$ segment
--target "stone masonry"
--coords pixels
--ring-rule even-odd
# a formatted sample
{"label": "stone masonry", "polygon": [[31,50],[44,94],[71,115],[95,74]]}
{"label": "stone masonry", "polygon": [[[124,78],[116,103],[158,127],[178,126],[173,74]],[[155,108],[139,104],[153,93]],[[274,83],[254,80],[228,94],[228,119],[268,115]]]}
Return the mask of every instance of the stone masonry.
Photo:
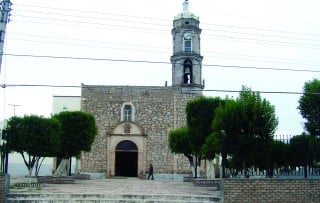
{"label": "stone masonry", "polygon": [[[81,110],[92,113],[95,117],[98,129],[98,133],[92,146],[90,152],[82,154],[81,161],[81,172],[92,173],[102,173],[108,175],[114,175],[115,154],[113,145],[117,144],[122,140],[130,140],[138,146],[139,159],[138,157],[138,173],[145,174],[150,163],[154,164],[155,174],[180,174],[191,173],[189,164],[187,160],[184,156],[171,154],[168,144],[168,132],[173,129],[186,125],[186,117],[185,108],[188,101],[201,95],[199,94],[193,94],[183,93],[182,88],[178,87],[137,86],[92,86],[82,85],[82,95]],[[136,133],[131,134],[119,132],[120,127],[124,122],[121,118],[122,106],[127,103],[131,103],[134,108],[134,120],[127,123],[138,129]]]}

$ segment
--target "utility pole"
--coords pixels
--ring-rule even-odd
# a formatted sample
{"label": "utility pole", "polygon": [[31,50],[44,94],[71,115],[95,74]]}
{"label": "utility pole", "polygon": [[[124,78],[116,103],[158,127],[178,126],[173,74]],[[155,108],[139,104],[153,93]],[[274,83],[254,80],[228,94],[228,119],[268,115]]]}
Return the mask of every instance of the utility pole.
{"label": "utility pole", "polygon": [[10,0],[4,0],[0,1],[0,37],[0,75],[1,75],[2,57],[3,57],[4,45],[5,36],[6,30],[6,26],[9,21],[9,19],[11,8],[11,4]]}
{"label": "utility pole", "polygon": [[18,107],[22,105],[12,104],[8,104],[8,105],[13,107],[14,116],[16,116],[16,107]]}

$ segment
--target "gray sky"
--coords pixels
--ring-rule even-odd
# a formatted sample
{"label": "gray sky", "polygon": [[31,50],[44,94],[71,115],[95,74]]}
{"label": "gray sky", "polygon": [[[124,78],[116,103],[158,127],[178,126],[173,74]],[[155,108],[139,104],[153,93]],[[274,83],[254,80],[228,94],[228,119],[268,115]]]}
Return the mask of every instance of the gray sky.
{"label": "gray sky", "polygon": [[[0,84],[47,85],[73,85],[77,86],[81,84],[163,86],[166,80],[171,86],[171,72],[170,57],[172,53],[172,42],[171,31],[173,17],[181,12],[183,0],[164,0],[160,1],[140,0],[133,1],[121,0],[63,0],[12,0],[11,20],[7,27],[5,53],[0,80]],[[201,53],[204,57],[203,64],[203,78],[206,82],[205,90],[240,90],[243,84],[255,91],[288,92],[301,92],[305,81],[320,77],[320,62],[319,56],[320,46],[320,2],[316,0],[241,0],[190,0],[190,11],[200,17],[200,25],[202,29],[201,42]],[[49,116],[52,110],[52,95],[80,95],[80,88],[24,87],[9,87],[0,89],[0,119],[12,117],[14,108],[8,104],[22,105],[15,108],[16,115],[32,114]],[[297,108],[300,95],[292,94],[266,94],[261,95],[275,105],[279,123],[277,134],[300,134],[303,130],[303,121]],[[204,91],[204,95],[224,97],[229,96],[237,97],[238,93]],[[278,70],[274,69],[311,70],[319,72]],[[150,63],[135,63],[141,60]],[[149,62],[165,62],[157,64]],[[121,62],[111,60],[126,60]],[[54,57],[66,57],[58,59]],[[272,68],[267,70],[261,68]]]}

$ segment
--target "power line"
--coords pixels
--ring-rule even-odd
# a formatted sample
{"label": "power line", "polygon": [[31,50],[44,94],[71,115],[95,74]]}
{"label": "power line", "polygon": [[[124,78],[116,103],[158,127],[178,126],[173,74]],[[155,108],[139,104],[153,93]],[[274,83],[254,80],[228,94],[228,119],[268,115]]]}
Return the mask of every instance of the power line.
{"label": "power line", "polygon": [[314,49],[319,49],[320,47],[320,43],[319,45],[309,44],[293,42],[278,41],[274,40],[262,39],[249,38],[239,37],[230,36],[214,35],[206,35],[210,37],[211,36],[215,37],[226,38],[236,40],[253,41],[257,41],[258,43],[271,44],[275,44],[279,46],[287,46],[302,47]]}
{"label": "power line", "polygon": [[[169,22],[167,21],[172,21],[172,19],[159,18],[155,18],[143,16],[129,15],[113,13],[105,12],[100,12],[85,10],[68,9],[64,8],[49,7],[36,5],[15,4],[13,4],[24,7],[28,7],[44,9],[57,10],[66,11],[79,12],[89,14],[87,13],[106,15],[110,15],[124,17],[134,18],[155,20],[164,21]],[[239,26],[231,25],[227,25],[203,22],[202,25],[206,25],[222,27],[251,30],[258,31],[262,31],[273,32],[290,34],[301,35],[317,36],[320,37],[320,34],[310,33],[295,32],[283,30],[269,29],[253,27]],[[157,24],[160,25],[166,26],[163,24]],[[92,18],[87,16],[86,16],[86,18]],[[57,15],[62,15],[58,13],[57,13]],[[34,12],[36,11],[31,11]],[[50,14],[52,13],[47,13]],[[61,14],[64,15],[66,14]]]}
{"label": "power line", "polygon": [[[289,39],[298,40],[309,41],[320,42],[320,40],[316,39],[312,39],[300,38],[286,36],[274,35],[266,34],[252,33],[236,31],[222,30],[206,28],[202,28],[207,31],[220,32],[227,33],[238,34],[249,35],[263,37],[267,37],[280,38]],[[320,38],[320,35],[319,36]]]}
{"label": "power line", "polygon": [[28,7],[44,9],[56,10],[76,12],[87,13],[97,14],[102,15],[111,15],[123,17],[138,18],[143,19],[147,19],[163,21],[168,21],[168,19],[155,18],[142,16],[136,16],[132,15],[120,14],[104,12],[93,11],[85,10],[80,10],[72,9],[60,8],[50,7],[35,5],[16,4],[15,4],[13,5],[15,5]]}
{"label": "power line", "polygon": [[[50,44],[76,46],[107,49],[118,50],[124,50],[136,52],[146,52],[151,53],[149,52],[160,54],[168,54],[168,48],[156,46],[149,46],[137,44],[119,43],[99,41],[78,39],[66,38],[65,39],[72,41],[73,40],[81,42],[85,42],[99,44],[107,44],[105,45],[111,44],[116,46],[106,46],[86,44],[74,43],[67,43],[64,41],[58,41],[34,40],[19,38],[8,37],[8,39],[27,42],[41,43]],[[299,65],[318,66],[317,61],[308,61],[302,62],[301,60],[289,59],[277,58],[248,55],[241,54],[223,53],[213,51],[208,51],[205,58],[212,58],[233,59],[249,61],[255,61],[273,63],[277,63],[295,65]],[[24,34],[24,36],[28,36],[41,38],[45,38],[48,36],[36,35],[32,35]],[[126,48],[122,46],[130,47],[128,46],[134,46],[134,48]],[[64,38],[57,38],[59,40],[64,40]],[[251,58],[261,58],[259,59],[249,59]],[[220,55],[228,55],[226,56],[218,56]],[[16,33],[9,33],[15,35]],[[164,51],[160,51],[161,48]],[[215,55],[209,55],[213,53]],[[295,61],[297,62],[290,62]]]}
{"label": "power line", "polygon": [[[309,94],[320,95],[320,93],[313,93],[315,92],[310,93],[306,92],[307,93],[301,92],[285,91],[262,91],[256,90],[258,91],[251,91],[253,92],[267,94],[291,94],[296,95]],[[215,92],[232,93],[239,93],[243,91],[239,90],[233,90],[217,89],[210,89],[206,90],[191,90],[187,92],[195,92],[199,91],[210,92]]]}
{"label": "power line", "polygon": [[[209,28],[203,28],[207,31],[221,32],[228,33],[237,34],[250,35],[264,37],[272,37],[288,39],[300,40],[309,41],[319,42],[320,40],[314,39],[299,38],[293,37],[284,36],[276,35],[263,34],[234,31],[224,30],[220,30]],[[102,25],[124,27],[125,26],[111,24],[93,22],[91,21],[87,21],[69,20],[56,18],[52,18],[33,16],[18,15],[13,15],[16,16],[26,18],[31,18],[45,20],[58,21],[85,24]],[[89,17],[84,17],[87,19],[90,18],[92,19],[107,20],[115,22],[122,22],[140,24],[169,27],[165,24],[157,24],[153,22],[151,23],[143,22],[139,22],[130,20],[110,19],[105,19]],[[139,27],[126,26],[125,27],[129,28],[140,29],[147,29],[144,27]],[[150,29],[152,30],[164,32],[165,30],[167,33],[167,29]],[[220,35],[215,35],[205,34],[208,36],[218,36]],[[80,16],[75,16],[73,17],[85,18],[81,16]],[[74,15],[65,15],[68,16],[72,16]],[[248,38],[244,38],[242,39],[247,39],[248,41]],[[215,26],[217,25],[213,24],[211,24]],[[276,41],[271,41],[274,42],[278,42]],[[227,37],[229,36],[225,36],[223,37]],[[295,34],[297,33],[292,33]]]}
{"label": "power line", "polygon": [[[168,50],[168,47],[150,46],[142,44],[122,43],[116,43],[109,41],[99,41],[84,39],[75,38],[61,37],[53,37],[42,35],[37,35],[25,33],[23,34],[12,32],[11,31],[10,35],[14,35],[26,37],[37,38],[37,40],[32,40],[25,38],[15,38],[9,37],[9,39],[39,43],[69,45],[76,46],[93,47],[111,49],[130,50],[135,51],[139,51],[143,52],[145,51],[157,53],[167,53],[167,51],[159,51],[160,49],[164,50]],[[275,62],[280,63],[287,64],[306,65],[317,66],[316,61],[312,61],[292,59],[275,58],[263,56],[263,57],[259,56],[247,55],[242,54],[222,53],[214,51],[207,51],[206,58],[214,57],[215,58],[234,58],[236,57],[227,57],[217,56],[217,54],[220,55],[237,56],[242,58],[236,58],[237,59],[242,60],[259,61],[263,61],[275,63]],[[70,41],[99,44],[100,45],[96,45],[75,43],[66,42],[66,40]],[[258,59],[260,60],[254,59],[245,59],[249,57],[250,58],[261,58],[264,60]],[[110,44],[116,46],[101,46],[101,44],[109,45]],[[50,39],[56,39],[60,41],[51,41]],[[49,40],[42,40],[39,38],[44,38],[44,39],[48,38]],[[122,48],[132,46],[135,48]],[[211,53],[215,54],[214,56],[210,56]],[[297,62],[293,62],[291,61],[299,61]]]}
{"label": "power line", "polygon": [[[124,26],[111,24],[103,23],[94,22],[84,21],[76,21],[63,19],[45,18],[43,17],[39,20],[48,20],[64,22],[75,23],[83,24],[98,25],[107,26],[122,27],[131,28],[133,29],[154,30],[162,32],[168,32],[168,30],[162,29],[151,29],[147,27],[143,27],[131,26],[128,25]],[[24,18],[28,18],[39,19],[39,17],[28,16],[20,15],[14,15],[16,16]]]}
{"label": "power line", "polygon": [[[134,46],[135,48],[137,47],[154,48],[158,50],[159,49],[163,49],[167,50],[167,47],[153,46],[146,45],[142,44],[137,44],[129,43],[131,44],[125,43],[116,43],[112,41],[100,41],[84,39],[75,38],[61,37],[53,37],[42,35],[37,35],[25,33],[21,34],[20,33],[10,32],[10,35],[14,35],[27,37],[38,38],[44,38],[61,40],[65,43],[64,44],[70,44],[65,42],[65,40],[72,41],[86,42],[90,43],[103,44],[108,44],[126,46]],[[18,39],[16,40],[21,40],[28,41],[27,39]],[[51,42],[49,41],[43,41],[46,43]]]}
{"label": "power line", "polygon": [[[82,18],[97,20],[104,20],[116,22],[121,22],[130,23],[141,24],[152,25],[168,27],[168,23],[164,24],[157,23],[151,22],[147,22],[128,20],[122,20],[118,18],[101,18],[88,16],[72,15],[68,14],[52,13],[39,11],[21,10],[17,10],[29,13],[28,12],[33,14],[35,13],[48,15],[61,16],[69,17]],[[263,34],[253,33],[234,31],[225,30],[221,30],[209,28],[202,28],[207,31],[221,32],[237,34],[241,34],[257,36],[266,37],[273,37],[289,39],[301,40],[316,41],[320,41],[320,40],[312,39],[300,38],[284,36],[277,35]],[[220,26],[241,29],[246,29],[265,31],[281,32],[289,34],[304,34],[304,33],[291,32],[283,31],[271,30],[265,29],[261,29],[245,27],[226,25],[212,24],[204,23],[204,25],[216,26]],[[32,16],[26,16],[24,17],[38,18],[38,17]],[[319,36],[320,38],[320,35],[316,34],[311,34],[309,35],[315,36]],[[113,15],[117,16],[117,14],[106,13],[106,14]],[[136,16],[131,16],[125,15],[125,17],[138,17]],[[60,20],[58,19],[48,18],[50,19],[48,20]],[[47,18],[40,17],[41,18],[45,19]],[[166,21],[170,21],[168,18]],[[163,19],[158,19],[161,20],[165,20]],[[77,21],[72,21],[75,22],[79,22]]]}
{"label": "power line", "polygon": [[264,31],[271,32],[284,33],[289,34],[302,35],[306,35],[320,37],[320,34],[310,33],[295,32],[283,30],[268,29],[262,28],[257,28],[241,26],[229,25],[216,24],[206,23],[201,23],[205,25],[210,25],[224,27],[232,28],[243,29],[259,31]]}
{"label": "power line", "polygon": [[79,60],[86,60],[99,61],[103,61],[120,62],[139,63],[159,64],[171,64],[170,62],[152,61],[142,60],[138,60],[120,59],[100,58],[83,57],[79,57],[61,56],[56,56],[42,55],[38,55],[20,54],[3,54],[8,56],[25,57],[44,58],[58,59],[62,59]]}
{"label": "power line", "polygon": [[[212,54],[230,55],[234,56],[245,57],[254,58],[267,59],[272,61],[275,60],[278,62],[279,61],[295,61],[300,63],[301,62],[308,62],[319,63],[320,61],[319,62],[317,61],[313,61],[297,59],[283,58],[279,58],[263,56],[249,55],[245,54],[231,53],[221,52],[211,51],[207,51],[207,53]],[[310,64],[302,64],[305,65],[312,65]]]}
{"label": "power line", "polygon": [[[260,43],[267,44],[282,46],[289,46],[309,48],[314,49],[318,49],[320,48],[320,44],[311,44],[307,43],[293,42],[274,40],[254,38],[240,37],[222,35],[208,34],[203,34],[203,36],[207,36],[209,38],[213,39],[219,38],[235,40],[239,41],[239,40],[251,42],[252,41]],[[130,30],[130,33],[134,31],[131,29],[140,30],[137,32],[141,32],[146,33],[146,31],[149,33],[158,34],[162,34],[163,32],[167,32],[169,31],[165,29],[161,29],[146,27],[133,26],[123,25],[118,25],[107,23],[103,23],[84,21],[76,21],[63,19],[43,18],[40,19],[37,17],[30,16],[29,18],[31,18],[39,20],[50,20],[62,22],[72,23],[87,24],[91,26],[80,26],[83,27],[92,27],[92,25],[107,26],[120,28],[128,30]],[[16,15],[22,17],[23,17],[23,21],[30,23],[36,23],[38,24],[42,22],[36,21],[38,22],[32,21],[26,21],[26,16],[20,15]],[[77,25],[73,24],[66,24],[68,25],[57,23],[51,23],[51,24],[67,26],[71,26],[78,27]],[[295,38],[291,38],[278,36],[280,38],[290,39],[294,39]],[[320,40],[305,39],[303,40],[314,41],[320,41]],[[257,34],[249,33],[244,33],[243,34],[251,35],[255,35]],[[109,29],[106,27],[101,27],[104,29]],[[12,21],[18,21],[13,18]],[[233,32],[227,31],[224,32],[231,33]],[[19,19],[18,22],[22,22]],[[46,23],[41,23],[44,24],[48,24]],[[268,36],[267,34],[266,37]]]}
{"label": "power line", "polygon": [[[68,45],[85,47],[98,48],[117,50],[124,50],[136,52],[149,52],[147,53],[153,52],[159,54],[167,54],[167,52],[165,51],[161,51],[158,49],[166,50],[165,48],[148,46],[139,46],[132,48],[117,47],[111,46],[101,46],[86,44],[73,43],[59,42],[48,41],[30,40],[16,38],[8,37],[8,39],[10,39],[20,41],[29,42],[50,44],[63,45]],[[124,46],[130,46],[129,44],[125,45],[126,44],[119,44],[117,45]],[[101,44],[106,44],[109,42],[101,42]],[[158,51],[152,51],[156,49]],[[114,44],[116,43],[111,43]]]}
{"label": "power line", "polygon": [[[56,13],[52,13],[37,11],[27,11],[27,14],[29,12],[33,14],[35,13],[48,15],[69,17],[82,18],[96,20],[102,21],[100,20],[112,21],[129,23],[142,24],[150,25],[154,25],[168,27],[168,24],[163,24],[152,22],[147,22],[128,20],[124,20],[117,18],[106,18],[86,16],[75,15],[65,14]],[[26,16],[29,17],[38,17],[36,16]],[[25,12],[26,12],[26,10],[19,10]],[[55,19],[49,19],[52,20],[57,20]],[[109,14],[112,15],[116,15],[114,14]],[[144,20],[146,19],[144,18],[143,18]],[[130,16],[125,16],[128,17]],[[73,21],[76,22],[78,21]],[[17,16],[19,16],[18,14]]]}
{"label": "power line", "polygon": [[[255,61],[259,62],[276,63],[286,64],[295,65],[300,65],[315,66],[319,66],[315,61],[311,61],[299,62],[299,60],[284,59],[280,58],[264,57],[254,56],[250,55],[232,54],[231,53],[229,54],[216,52],[210,53],[212,52],[206,52],[209,54],[206,54],[206,58],[215,58],[215,59],[219,58],[226,59],[232,59],[246,61],[251,61],[249,62]],[[220,55],[228,55],[226,56],[218,56]],[[211,54],[218,54],[216,55],[209,55]],[[290,62],[292,61],[297,61],[295,62]],[[258,58],[259,59],[254,59],[254,58]],[[311,63],[314,62],[313,64]]]}
{"label": "power line", "polygon": [[[110,85],[60,85],[40,84],[0,84],[1,88],[16,87],[35,87],[54,88],[82,88],[101,87],[105,87]],[[316,95],[320,95],[320,93],[318,92],[306,92],[286,91],[265,91],[255,90],[257,91],[252,91],[252,92],[264,94],[283,94],[300,95],[307,94]],[[217,89],[206,89],[202,90],[194,90],[186,91],[190,93],[199,92],[214,92],[233,93],[239,93],[243,91],[241,90],[235,90]]]}
{"label": "power line", "polygon": [[228,65],[224,65],[214,64],[212,65],[202,65],[204,66],[221,67],[226,68],[230,68],[247,69],[264,70],[282,71],[286,71],[299,72],[305,72],[320,73],[320,70],[303,69],[299,69],[281,68],[264,67],[246,66]]}
{"label": "power line", "polygon": [[[2,55],[20,57],[44,58],[57,59],[83,60],[100,61],[122,62],[133,63],[138,63],[159,64],[163,64],[170,65],[173,63],[169,62],[157,61],[139,60],[121,59],[101,58],[81,57],[61,56],[40,55],[22,54],[14,54],[6,53]],[[265,67],[245,66],[231,65],[211,64],[202,64],[202,66],[213,67],[231,68],[244,69],[266,70],[279,71],[286,71],[299,72],[320,73],[320,70],[304,69],[299,69],[281,68]]]}
{"label": "power line", "polygon": [[77,85],[57,85],[41,84],[0,84],[1,88],[14,87],[42,87],[59,88],[81,88],[81,86]]}
{"label": "power line", "polygon": [[[132,26],[128,26],[114,25],[114,24],[89,21],[83,21],[62,19],[52,18],[48,18],[41,16],[40,17],[20,15],[13,15],[15,16],[19,16],[24,18],[28,17],[40,20],[51,20],[63,22],[75,23],[106,26],[118,27],[128,29],[135,29],[147,31],[154,31],[167,32],[167,30],[147,27]],[[284,46],[296,46],[316,49],[320,48],[320,45],[284,41],[264,39],[256,39],[240,37],[228,36],[213,35],[207,34],[207,36],[231,39],[249,41],[258,41],[259,43],[263,43],[274,44]],[[218,32],[222,32],[236,34],[252,35],[264,37],[276,37],[280,38],[310,41],[316,42],[320,40],[312,39],[307,39],[284,36],[268,35],[263,34],[251,33],[235,31],[221,30],[217,30],[209,28],[205,30],[212,30]],[[50,13],[44,12],[34,11],[38,13],[53,15],[60,15],[72,17],[99,20],[109,20],[105,18],[100,18],[87,16],[85,17],[77,15],[61,14]],[[113,19],[109,19],[113,21],[124,22],[128,22],[132,23],[152,25],[159,26],[167,26],[159,23],[149,22],[145,22],[129,20]],[[266,31],[273,31],[275,30],[261,29],[253,28],[228,25],[210,24],[206,24],[208,25],[230,27],[230,28],[245,29],[257,30]],[[40,8],[44,8],[58,10],[69,11],[73,11],[97,14],[96,12],[88,11],[82,11],[70,9],[64,9],[48,7],[44,7],[40,6]],[[146,18],[139,16],[121,15],[119,16],[132,17],[138,17],[141,19],[158,19],[156,18]],[[118,14],[106,13],[112,15],[117,16]],[[290,34],[303,34],[301,33],[297,33],[293,32]],[[102,12],[99,14],[107,14],[103,12]],[[283,32],[288,34],[289,32]],[[34,7],[39,7],[38,5]]]}

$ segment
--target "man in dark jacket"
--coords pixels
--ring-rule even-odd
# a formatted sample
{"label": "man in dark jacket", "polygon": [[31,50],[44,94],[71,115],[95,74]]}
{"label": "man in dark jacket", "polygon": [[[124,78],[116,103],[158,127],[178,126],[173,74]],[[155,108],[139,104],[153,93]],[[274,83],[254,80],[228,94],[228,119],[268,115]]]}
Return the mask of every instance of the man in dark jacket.
{"label": "man in dark jacket", "polygon": [[147,179],[149,179],[151,177],[152,180],[154,180],[153,171],[153,166],[154,165],[150,164],[149,169],[149,174]]}

